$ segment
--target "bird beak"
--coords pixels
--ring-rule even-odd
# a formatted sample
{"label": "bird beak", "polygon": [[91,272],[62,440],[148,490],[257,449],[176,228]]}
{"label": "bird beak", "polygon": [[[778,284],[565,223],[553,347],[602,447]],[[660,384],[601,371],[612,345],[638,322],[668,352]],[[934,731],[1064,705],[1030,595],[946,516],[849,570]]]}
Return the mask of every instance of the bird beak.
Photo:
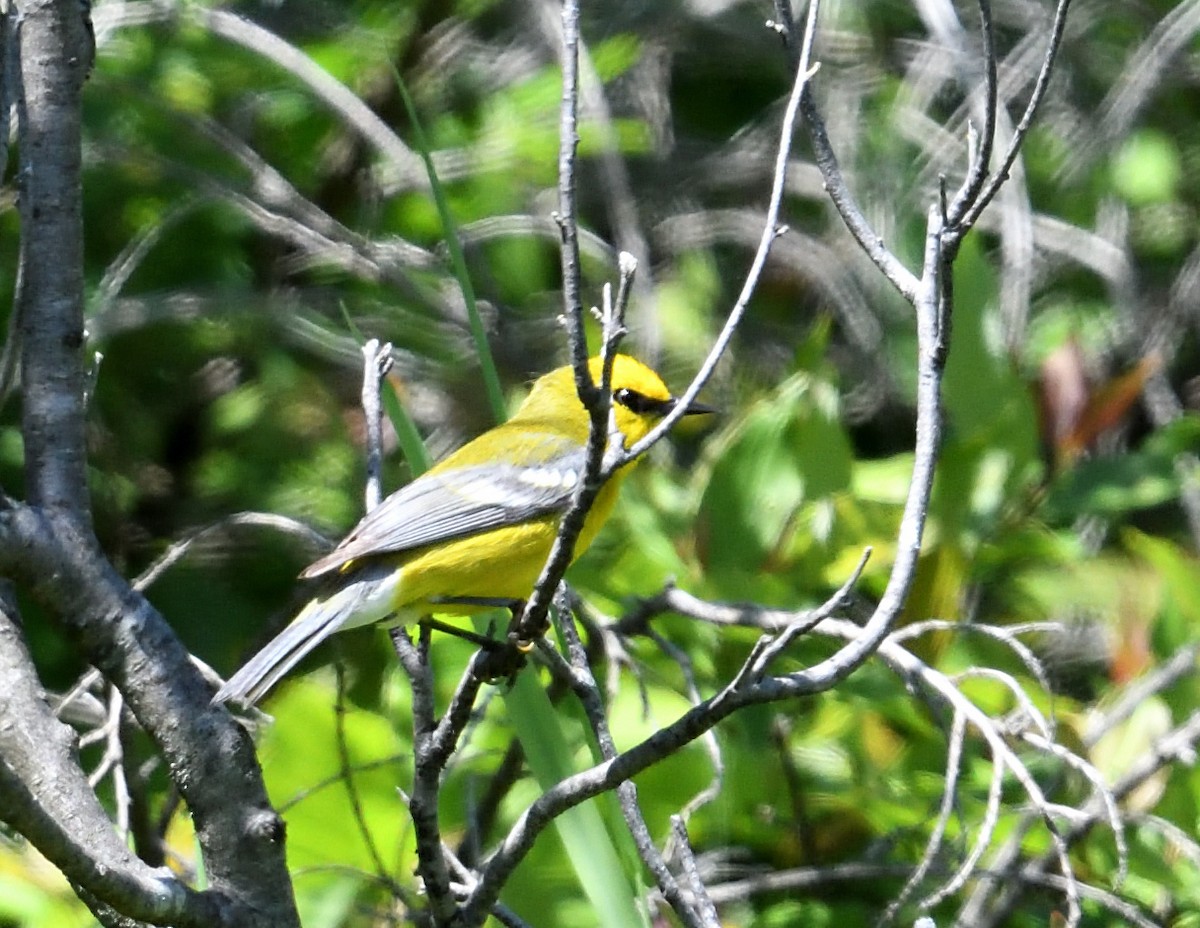
{"label": "bird beak", "polygon": [[[718,413],[718,409],[710,405],[695,401],[693,401],[687,408],[684,414],[686,416],[712,414]],[[675,404],[679,403],[676,399]]]}

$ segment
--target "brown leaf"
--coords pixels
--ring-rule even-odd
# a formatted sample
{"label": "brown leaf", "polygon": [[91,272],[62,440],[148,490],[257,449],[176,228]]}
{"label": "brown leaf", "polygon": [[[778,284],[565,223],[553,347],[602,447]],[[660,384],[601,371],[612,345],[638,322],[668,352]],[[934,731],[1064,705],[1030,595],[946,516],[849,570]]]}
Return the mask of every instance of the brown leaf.
{"label": "brown leaf", "polygon": [[1038,382],[1038,404],[1043,447],[1057,470],[1065,468],[1094,446],[1102,435],[1123,421],[1138,398],[1148,378],[1160,368],[1161,360],[1157,354],[1149,354],[1128,372],[1094,387],[1088,376],[1086,359],[1077,341],[1073,337],[1049,355],[1042,365]]}
{"label": "brown leaf", "polygon": [[1057,466],[1063,465],[1061,447],[1080,419],[1087,404],[1090,391],[1084,356],[1077,340],[1071,338],[1048,356],[1042,364],[1037,387],[1040,432],[1046,456]]}
{"label": "brown leaf", "polygon": [[1078,420],[1059,447],[1060,459],[1072,460],[1085,450],[1093,446],[1101,435],[1121,422],[1139,397],[1147,379],[1159,369],[1161,361],[1157,354],[1152,353],[1143,358],[1134,368],[1102,385],[1091,394]]}

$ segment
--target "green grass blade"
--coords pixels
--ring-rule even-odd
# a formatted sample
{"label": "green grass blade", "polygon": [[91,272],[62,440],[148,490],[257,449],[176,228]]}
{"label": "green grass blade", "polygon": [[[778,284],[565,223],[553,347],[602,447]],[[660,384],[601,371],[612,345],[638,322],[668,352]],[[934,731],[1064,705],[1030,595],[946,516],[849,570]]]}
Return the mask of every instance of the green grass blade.
{"label": "green grass blade", "polygon": [[507,416],[507,409],[494,361],[489,347],[465,261],[458,230],[431,157],[428,143],[414,104],[398,71],[393,68],[393,75],[413,129],[415,148],[425,164],[434,198],[443,227],[443,232],[455,275],[461,287],[468,314],[469,325],[483,374],[486,392],[496,421],[503,422]]}
{"label": "green grass blade", "polygon": [[419,431],[398,397],[395,386],[389,379],[385,379],[381,392],[384,409],[397,435],[399,445],[410,469],[411,477],[415,478],[429,469],[431,462],[429,454]]}
{"label": "green grass blade", "polygon": [[[637,897],[622,865],[621,856],[605,824],[596,800],[590,800],[560,815],[555,821],[556,830],[597,918],[597,924],[610,928],[646,928],[648,922],[638,906]],[[534,672],[520,673],[505,698],[510,718],[525,753],[526,760],[541,788],[547,790],[574,772],[569,761],[574,753],[556,712]]]}

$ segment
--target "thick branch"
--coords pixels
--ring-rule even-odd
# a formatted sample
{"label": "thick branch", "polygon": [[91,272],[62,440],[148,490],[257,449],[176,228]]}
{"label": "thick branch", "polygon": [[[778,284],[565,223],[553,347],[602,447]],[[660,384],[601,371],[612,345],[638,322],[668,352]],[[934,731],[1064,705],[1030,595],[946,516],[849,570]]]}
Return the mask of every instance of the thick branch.
{"label": "thick branch", "polygon": [[83,370],[79,360],[83,344],[83,263],[80,125],[80,91],[86,73],[79,52],[85,41],[84,26],[77,3],[42,1],[24,6],[19,29],[19,84],[17,100],[20,141],[21,286],[16,300],[22,341],[23,423],[28,493],[33,504],[63,508],[82,518],[88,510],[83,407]]}
{"label": "thick branch", "polygon": [[249,737],[223,709],[210,707],[211,690],[191,664],[188,653],[161,616],[117,574],[97,550],[91,532],[66,515],[57,518],[14,503],[0,513],[0,573],[13,577],[40,603],[62,619],[92,663],[121,690],[135,716],[166,757],[182,795],[193,815],[213,890],[245,906],[223,924],[295,925],[296,917],[282,847],[283,825],[269,805]]}
{"label": "thick branch", "polygon": [[218,897],[189,890],[167,871],[156,872],[136,858],[118,836],[79,766],[74,732],[56,718],[45,699],[15,618],[0,606],[0,716],[0,817],[23,835],[76,885],[86,886],[93,897],[131,917],[157,923],[203,926],[225,924]]}
{"label": "thick branch", "polygon": [[[84,436],[80,136],[80,89],[86,65],[86,35],[78,4],[70,0],[26,4],[21,22],[19,116],[21,151],[22,288],[19,294],[27,483],[33,507],[11,505],[0,511],[0,571],[20,583],[70,630],[89,660],[121,689],[137,719],[161,749],[195,820],[214,894],[228,897],[231,914],[220,923],[295,925],[296,915],[281,845],[282,825],[269,806],[250,741],[223,710],[209,708],[209,691],[191,664],[187,652],[158,613],[115,572],[103,556],[90,529]],[[162,907],[162,888],[151,887],[137,911],[150,912]],[[92,885],[81,872],[81,890],[103,900],[111,895],[107,884]],[[76,846],[88,848],[86,836],[73,835]]]}

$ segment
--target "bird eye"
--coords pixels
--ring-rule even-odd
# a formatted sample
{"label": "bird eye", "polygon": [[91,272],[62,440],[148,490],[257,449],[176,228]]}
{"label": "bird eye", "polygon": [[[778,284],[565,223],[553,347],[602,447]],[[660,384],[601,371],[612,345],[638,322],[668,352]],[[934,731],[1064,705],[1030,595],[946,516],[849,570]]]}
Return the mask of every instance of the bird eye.
{"label": "bird eye", "polygon": [[626,388],[621,388],[613,392],[613,400],[635,413],[645,413],[657,411],[661,411],[664,405],[663,401],[657,400],[636,391]]}

